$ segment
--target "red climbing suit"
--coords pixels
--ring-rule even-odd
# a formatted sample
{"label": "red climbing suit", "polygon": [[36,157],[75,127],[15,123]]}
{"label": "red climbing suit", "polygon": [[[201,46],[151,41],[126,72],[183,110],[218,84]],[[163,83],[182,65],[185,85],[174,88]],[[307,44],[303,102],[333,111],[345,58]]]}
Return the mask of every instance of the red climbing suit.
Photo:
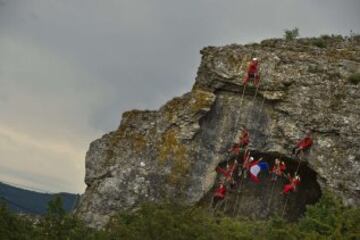
{"label": "red climbing suit", "polygon": [[257,87],[258,84],[260,79],[259,70],[259,65],[257,59],[252,59],[248,66],[247,73],[243,81],[243,84],[246,85],[249,80],[250,79],[254,79],[254,82]]}
{"label": "red climbing suit", "polygon": [[271,172],[272,173],[276,174],[277,176],[281,176],[286,169],[286,166],[284,162],[280,162],[279,164],[275,164],[272,169]]}
{"label": "red climbing suit", "polygon": [[214,197],[216,197],[222,199],[225,197],[226,191],[227,191],[225,186],[224,184],[220,184],[220,186],[216,189],[214,193]]}
{"label": "red climbing suit", "polygon": [[226,168],[226,170],[222,169],[224,168],[217,167],[216,170],[219,173],[223,174],[225,177],[226,181],[231,182],[233,178],[233,174],[238,164],[238,163],[236,160],[234,163]]}
{"label": "red climbing suit", "polygon": [[313,141],[311,137],[312,136],[306,136],[306,137],[299,141],[296,145],[296,146],[299,150],[303,150],[307,149],[311,147],[313,143]]}
{"label": "red climbing suit", "polygon": [[290,192],[292,192],[296,190],[296,188],[300,183],[300,177],[295,177],[293,178],[289,177],[289,181],[290,183],[285,185],[283,189],[283,193],[286,194]]}

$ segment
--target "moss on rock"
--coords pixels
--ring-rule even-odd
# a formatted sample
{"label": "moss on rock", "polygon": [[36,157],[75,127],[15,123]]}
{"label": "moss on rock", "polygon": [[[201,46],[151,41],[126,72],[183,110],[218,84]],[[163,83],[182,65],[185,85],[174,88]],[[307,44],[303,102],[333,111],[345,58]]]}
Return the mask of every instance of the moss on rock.
{"label": "moss on rock", "polygon": [[176,128],[171,128],[162,135],[161,142],[159,145],[159,160],[161,165],[165,165],[166,162],[169,161],[171,168],[171,172],[168,177],[169,182],[175,185],[181,182],[181,179],[185,177],[189,170],[190,164],[187,158],[187,147],[179,141],[177,137],[178,131]]}

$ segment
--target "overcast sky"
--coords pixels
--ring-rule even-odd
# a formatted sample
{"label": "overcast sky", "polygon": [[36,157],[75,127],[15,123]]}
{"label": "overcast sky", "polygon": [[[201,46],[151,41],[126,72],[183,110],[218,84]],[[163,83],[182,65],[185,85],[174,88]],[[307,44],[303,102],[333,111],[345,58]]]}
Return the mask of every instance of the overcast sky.
{"label": "overcast sky", "polygon": [[360,0],[250,0],[246,1],[234,0],[83,0],[0,0],[0,181],[6,181],[51,191],[64,191],[80,193],[84,191],[84,159],[89,143],[109,131],[118,128],[122,111],[133,109],[155,109],[171,98],[191,89],[200,60],[199,50],[205,46],[253,42],[272,37],[281,37],[285,28],[299,27],[301,36],[314,36],[330,33],[348,35],[351,30],[360,33]]}

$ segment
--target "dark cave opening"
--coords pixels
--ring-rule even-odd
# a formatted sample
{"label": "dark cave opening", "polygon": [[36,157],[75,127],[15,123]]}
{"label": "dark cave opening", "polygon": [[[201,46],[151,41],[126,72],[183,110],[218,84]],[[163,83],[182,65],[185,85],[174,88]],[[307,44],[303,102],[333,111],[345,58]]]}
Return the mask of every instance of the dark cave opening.
{"label": "dark cave opening", "polygon": [[[307,164],[306,160],[302,160],[299,167],[299,161],[294,159],[277,153],[265,152],[261,152],[254,150],[251,153],[255,160],[261,158],[269,164],[270,168],[274,165],[275,159],[278,158],[285,162],[287,168],[285,173],[289,173],[293,176],[297,168],[301,179],[301,183],[297,188],[297,190],[286,195],[281,194],[284,185],[288,183],[288,179],[284,177],[278,178],[274,184],[268,171],[259,173],[260,183],[256,183],[250,180],[249,177],[243,179],[241,184],[239,183],[242,179],[238,179],[238,187],[231,189],[227,185],[227,193],[225,199],[219,202],[215,205],[212,201],[214,192],[217,187],[221,177],[221,173],[217,175],[216,182],[212,188],[204,197],[200,202],[203,205],[211,206],[213,210],[222,212],[229,216],[235,217],[239,216],[251,219],[266,219],[272,216],[277,215],[281,216],[290,221],[295,221],[304,214],[307,205],[316,203],[321,196],[321,189],[317,181],[317,174]],[[220,167],[225,167],[227,163],[226,161],[219,164]],[[228,162],[231,163],[233,159]]]}

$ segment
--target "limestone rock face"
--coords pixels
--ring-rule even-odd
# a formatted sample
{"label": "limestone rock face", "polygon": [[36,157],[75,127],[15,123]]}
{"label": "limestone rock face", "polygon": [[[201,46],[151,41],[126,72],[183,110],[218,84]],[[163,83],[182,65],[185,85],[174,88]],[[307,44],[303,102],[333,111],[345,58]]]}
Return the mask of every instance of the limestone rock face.
{"label": "limestone rock face", "polygon": [[[109,133],[91,143],[86,159],[86,180],[87,188],[76,211],[91,227],[103,227],[114,213],[120,210],[134,209],[143,201],[161,201],[165,199],[173,199],[191,205],[200,201],[214,185],[216,177],[215,167],[227,158],[226,150],[234,141],[241,126],[247,126],[251,136],[250,148],[257,152],[267,154],[277,154],[289,158],[291,150],[296,141],[302,138],[306,129],[312,129],[315,143],[306,157],[309,168],[317,174],[317,182],[322,190],[328,189],[338,194],[349,205],[360,205],[360,83],[348,80],[350,76],[360,71],[360,38],[345,39],[337,37],[320,39],[326,43],[326,48],[317,48],[315,39],[301,39],[290,42],[277,39],[265,40],[261,44],[241,45],[230,45],[222,47],[206,47],[201,51],[202,60],[193,89],[185,95],[172,99],[157,111],[130,111],[123,114],[120,126],[117,130]],[[260,59],[261,82],[258,91],[250,82],[244,91],[242,81],[249,61],[253,56]]]}

